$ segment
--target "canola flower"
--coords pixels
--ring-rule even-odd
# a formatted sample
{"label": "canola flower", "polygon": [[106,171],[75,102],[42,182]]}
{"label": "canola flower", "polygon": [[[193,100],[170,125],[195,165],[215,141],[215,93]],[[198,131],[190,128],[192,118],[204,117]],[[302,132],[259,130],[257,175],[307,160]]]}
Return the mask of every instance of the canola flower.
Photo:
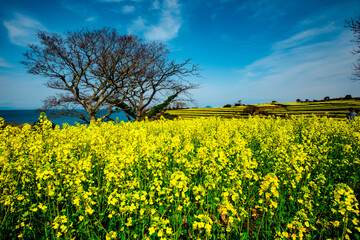
{"label": "canola flower", "polygon": [[285,119],[267,118],[231,119],[209,118],[169,121],[164,119],[151,122],[146,121],[133,123],[95,122],[89,125],[55,127],[42,115],[38,126],[25,125],[21,128],[8,126],[3,128],[4,121],[0,118],[0,239],[320,239],[360,239],[359,215],[360,179],[360,119],[350,122],[324,118],[307,118]]}

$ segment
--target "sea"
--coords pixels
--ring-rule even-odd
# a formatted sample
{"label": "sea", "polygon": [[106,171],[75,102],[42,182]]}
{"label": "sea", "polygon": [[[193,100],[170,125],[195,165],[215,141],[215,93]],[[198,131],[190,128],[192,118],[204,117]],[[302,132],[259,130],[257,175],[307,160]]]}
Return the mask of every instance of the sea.
{"label": "sea", "polygon": [[[20,124],[18,125],[27,123],[32,124],[38,120],[40,116],[40,112],[37,110],[0,110],[0,117],[4,119],[5,123]],[[76,123],[85,124],[87,124],[85,122],[78,118],[72,117],[61,117],[57,116],[55,117],[50,114],[45,112],[46,115],[49,120],[55,124],[60,126],[60,127],[65,123],[69,124],[70,125],[75,125]],[[128,120],[124,112],[120,112],[111,115],[111,118],[115,120],[120,122],[121,121],[127,122]]]}

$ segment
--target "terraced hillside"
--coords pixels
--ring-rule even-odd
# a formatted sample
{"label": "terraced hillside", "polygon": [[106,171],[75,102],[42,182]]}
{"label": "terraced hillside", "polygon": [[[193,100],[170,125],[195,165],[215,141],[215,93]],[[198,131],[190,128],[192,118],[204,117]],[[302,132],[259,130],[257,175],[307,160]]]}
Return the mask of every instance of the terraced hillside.
{"label": "terraced hillside", "polygon": [[268,116],[277,116],[281,117],[292,116],[292,117],[301,115],[306,116],[310,116],[314,115],[319,116],[325,116],[341,119],[345,119],[346,115],[350,107],[356,109],[360,109],[360,99],[354,99],[350,100],[340,100],[316,102],[288,103],[260,104],[256,104],[253,112],[249,111],[249,105],[245,106],[241,106],[221,108],[195,108],[187,109],[167,110],[165,113],[185,119],[204,117],[217,116],[228,118],[247,118],[251,115]]}

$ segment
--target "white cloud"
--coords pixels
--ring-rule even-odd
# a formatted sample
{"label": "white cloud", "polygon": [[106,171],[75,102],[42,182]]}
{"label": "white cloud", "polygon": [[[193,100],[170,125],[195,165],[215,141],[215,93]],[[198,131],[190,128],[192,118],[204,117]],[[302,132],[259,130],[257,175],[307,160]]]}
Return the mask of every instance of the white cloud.
{"label": "white cloud", "polygon": [[13,66],[7,62],[4,58],[0,57],[0,67],[9,68]]}
{"label": "white cloud", "polygon": [[[346,94],[358,95],[360,89],[360,85],[350,81],[352,64],[354,57],[350,52],[352,48],[352,44],[350,42],[351,36],[349,32],[344,30],[334,32],[335,37],[329,41],[320,41],[308,42],[307,40],[324,34],[328,34],[328,26],[323,27],[325,28],[320,29],[304,31],[280,42],[275,43],[273,48],[274,52],[268,56],[262,58],[247,66],[240,73],[239,89],[245,87],[247,91],[242,91],[242,96],[249,98],[256,96],[266,99],[274,98],[274,100],[294,101],[298,98],[320,99],[326,96],[335,97],[343,96]],[[275,99],[278,97],[283,99]]]}
{"label": "white cloud", "polygon": [[302,31],[302,32],[296,34],[288,39],[275,43],[273,47],[276,50],[282,50],[302,45],[312,40],[318,36],[325,35],[323,34],[330,33],[336,29],[333,23],[321,28],[314,28]]}
{"label": "white cloud", "polygon": [[162,8],[161,6],[160,11],[160,17],[157,24],[150,25],[146,25],[147,21],[140,17],[134,20],[132,24],[128,28],[128,33],[137,33],[142,32],[144,36],[148,40],[154,40],[167,41],[176,38],[182,23],[181,15],[180,10],[181,7],[177,0],[163,0]]}
{"label": "white cloud", "polygon": [[241,11],[248,11],[252,12],[251,18],[255,19],[258,21],[263,22],[273,20],[283,16],[287,14],[289,6],[292,4],[291,1],[279,0],[267,1],[269,0],[252,0],[248,1],[243,1],[242,5],[236,10]]}
{"label": "white cloud", "polygon": [[90,17],[85,20],[87,22],[92,22],[96,21],[95,17]]}
{"label": "white cloud", "polygon": [[154,40],[167,41],[177,37],[178,32],[181,26],[180,20],[176,17],[172,16],[171,13],[167,12],[165,13],[164,13],[161,19],[157,25],[152,25],[149,29],[144,35],[146,39],[150,40]]}
{"label": "white cloud", "polygon": [[24,15],[18,13],[14,13],[14,17],[10,20],[4,21],[4,25],[7,29],[10,40],[12,43],[21,46],[25,46],[29,44],[37,42],[36,39],[36,31],[39,30],[44,30],[45,28],[40,22]]}
{"label": "white cloud", "polygon": [[146,20],[140,16],[136,18],[128,28],[128,33],[131,34],[137,34],[142,32],[146,30],[147,30],[146,24]]}
{"label": "white cloud", "polygon": [[152,6],[152,8],[156,10],[159,9],[160,9],[160,5],[159,0],[154,0]]}
{"label": "white cloud", "polygon": [[[351,81],[352,69],[352,64],[355,60],[357,56],[352,55],[351,51],[354,46],[350,41],[352,37],[351,33],[340,26],[337,27],[326,25],[321,28],[311,29],[303,29],[288,38],[273,44],[272,53],[259,59],[240,70],[235,73],[223,72],[223,69],[213,70],[206,76],[207,69],[205,73],[206,82],[198,89],[192,91],[200,106],[210,105],[214,107],[221,107],[226,104],[232,104],[240,99],[246,104],[266,103],[275,100],[281,102],[294,102],[298,98],[303,100],[308,99],[322,99],[326,96],[335,97],[343,97],[348,94],[354,96],[358,96],[360,91],[360,85],[358,81]],[[216,96],[216,98],[209,98],[209,96]]]}
{"label": "white cloud", "polygon": [[164,0],[163,3],[163,7],[166,9],[171,9],[176,12],[180,10],[179,7],[180,9],[180,3],[179,5],[178,0]]}
{"label": "white cloud", "polygon": [[130,13],[135,11],[135,7],[131,5],[126,5],[122,8],[122,12],[125,13]]}

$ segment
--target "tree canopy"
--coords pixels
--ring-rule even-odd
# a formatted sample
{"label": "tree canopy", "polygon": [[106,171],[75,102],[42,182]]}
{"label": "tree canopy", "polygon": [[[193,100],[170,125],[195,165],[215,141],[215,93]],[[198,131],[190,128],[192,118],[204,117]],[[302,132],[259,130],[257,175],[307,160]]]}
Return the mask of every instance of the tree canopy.
{"label": "tree canopy", "polygon": [[[192,64],[190,59],[178,63],[169,56],[169,51],[163,43],[157,42],[146,42],[142,39],[134,35],[121,35],[117,30],[109,28],[103,28],[96,30],[83,29],[79,31],[69,32],[63,35],[39,31],[37,35],[40,40],[40,44],[31,44],[24,55],[25,59],[23,62],[29,73],[46,77],[46,86],[50,88],[60,90],[57,95],[48,97],[44,101],[44,109],[48,110],[55,109],[57,113],[66,116],[78,117],[87,123],[98,118],[102,120],[109,120],[112,113],[124,111],[128,118],[137,121],[154,116],[182,94],[191,99],[188,90],[199,87],[185,79],[192,76],[200,76],[198,65]],[[80,110],[85,108],[85,112]]]}

